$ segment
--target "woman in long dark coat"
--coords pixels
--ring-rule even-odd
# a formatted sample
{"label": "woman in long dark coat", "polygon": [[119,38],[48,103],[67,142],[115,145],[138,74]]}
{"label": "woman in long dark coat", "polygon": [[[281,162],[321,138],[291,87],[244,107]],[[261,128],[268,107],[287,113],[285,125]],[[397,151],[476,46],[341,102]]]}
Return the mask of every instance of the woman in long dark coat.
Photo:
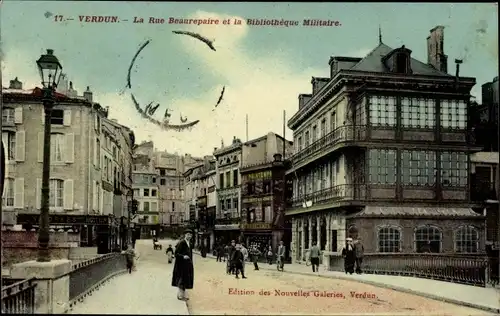
{"label": "woman in long dark coat", "polygon": [[178,287],[179,291],[177,297],[180,300],[188,300],[186,293],[186,289],[193,289],[194,279],[194,270],[192,258],[192,246],[190,242],[192,237],[192,231],[187,230],[183,239],[179,241],[175,248],[175,260],[172,277],[172,286]]}
{"label": "woman in long dark coat", "polygon": [[353,246],[353,242],[352,238],[347,238],[346,241],[346,245],[343,249],[342,251],[342,255],[344,259],[344,265],[346,274],[349,273],[349,274],[353,274],[354,273],[354,269],[356,258],[355,251]]}

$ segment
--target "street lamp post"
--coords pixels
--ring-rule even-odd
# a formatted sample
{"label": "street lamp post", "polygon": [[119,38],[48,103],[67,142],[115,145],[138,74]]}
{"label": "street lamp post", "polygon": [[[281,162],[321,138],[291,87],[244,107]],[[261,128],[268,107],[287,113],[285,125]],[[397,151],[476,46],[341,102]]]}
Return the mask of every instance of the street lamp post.
{"label": "street lamp post", "polygon": [[55,91],[62,71],[62,67],[57,57],[53,55],[53,49],[47,49],[47,53],[41,56],[36,62],[39,70],[43,87],[43,104],[45,113],[44,134],[43,159],[43,165],[40,220],[38,239],[38,253],[37,262],[50,262],[49,244],[50,237],[49,228],[49,199],[50,189],[49,185],[50,175],[50,151],[51,123],[52,111],[55,101]]}

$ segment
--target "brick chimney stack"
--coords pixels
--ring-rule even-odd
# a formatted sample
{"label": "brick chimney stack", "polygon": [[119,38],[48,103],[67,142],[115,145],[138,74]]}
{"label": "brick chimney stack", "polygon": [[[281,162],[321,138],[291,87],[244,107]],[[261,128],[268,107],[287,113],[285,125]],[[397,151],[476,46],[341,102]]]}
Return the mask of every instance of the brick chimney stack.
{"label": "brick chimney stack", "polygon": [[444,52],[444,26],[437,26],[430,30],[430,34],[427,38],[427,44],[428,64],[432,66],[439,71],[447,73],[447,60],[448,56]]}
{"label": "brick chimney stack", "polygon": [[22,82],[19,81],[17,76],[14,80],[10,80],[9,89],[15,89],[22,90]]}
{"label": "brick chimney stack", "polygon": [[91,103],[93,102],[93,93],[91,91],[89,86],[87,86],[87,90],[83,93],[83,96],[85,100]]}

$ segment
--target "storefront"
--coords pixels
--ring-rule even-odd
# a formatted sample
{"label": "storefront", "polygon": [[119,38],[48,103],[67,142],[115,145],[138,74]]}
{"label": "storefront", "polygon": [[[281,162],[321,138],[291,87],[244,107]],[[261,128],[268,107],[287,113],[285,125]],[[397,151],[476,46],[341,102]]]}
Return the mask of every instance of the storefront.
{"label": "storefront", "polygon": [[241,233],[239,224],[221,224],[217,225],[216,223],[214,230],[214,235],[216,242],[222,242],[223,244],[227,244],[231,242],[231,240],[238,240],[240,236]]}
{"label": "storefront", "polygon": [[[80,247],[97,247],[99,254],[108,253],[119,247],[118,245],[119,237],[118,239],[120,222],[115,219],[113,215],[80,215],[58,214],[50,214],[49,219],[50,229],[57,229],[72,230],[80,233]],[[23,226],[23,229],[29,230],[34,229],[38,229],[40,220],[40,214],[21,214],[17,214],[17,224]]]}

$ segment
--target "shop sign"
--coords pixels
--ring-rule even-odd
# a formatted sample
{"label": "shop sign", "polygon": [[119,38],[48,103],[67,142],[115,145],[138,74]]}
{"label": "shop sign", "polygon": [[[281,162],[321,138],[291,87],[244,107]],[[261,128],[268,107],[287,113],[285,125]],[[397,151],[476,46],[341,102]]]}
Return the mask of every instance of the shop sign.
{"label": "shop sign", "polygon": [[243,225],[244,229],[253,230],[267,230],[272,229],[272,225],[269,223],[248,223]]}
{"label": "shop sign", "polygon": [[261,202],[272,201],[273,196],[268,196],[264,197],[255,197],[247,198],[245,197],[242,199],[244,203],[252,203]]}
{"label": "shop sign", "polygon": [[238,224],[226,224],[224,225],[215,225],[215,230],[236,230],[240,228],[240,225]]}
{"label": "shop sign", "polygon": [[[49,224],[73,224],[84,225],[82,224],[91,225],[106,225],[110,224],[110,217],[106,216],[88,215],[69,215],[49,214]],[[18,214],[17,220],[18,224],[27,224],[38,225],[40,219],[39,214]]]}

